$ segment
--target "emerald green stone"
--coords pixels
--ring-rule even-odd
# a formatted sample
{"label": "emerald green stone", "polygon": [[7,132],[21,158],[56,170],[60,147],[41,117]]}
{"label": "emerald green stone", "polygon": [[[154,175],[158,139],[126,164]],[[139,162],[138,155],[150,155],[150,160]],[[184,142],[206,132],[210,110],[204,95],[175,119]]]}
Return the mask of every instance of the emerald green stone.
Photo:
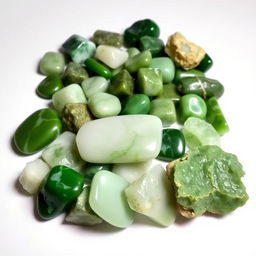
{"label": "emerald green stone", "polygon": [[83,172],[83,176],[85,177],[86,182],[91,183],[92,180],[96,173],[100,171],[111,171],[112,169],[112,164],[104,164],[90,163],[86,163],[86,164],[85,168]]}
{"label": "emerald green stone", "polygon": [[157,158],[161,160],[170,162],[183,156],[185,152],[185,139],[183,134],[180,130],[176,129],[164,129],[163,128],[161,149],[159,154]]}
{"label": "emerald green stone", "polygon": [[152,55],[151,55],[150,51],[147,50],[133,56],[134,57],[129,58],[125,64],[125,68],[131,73],[137,72],[140,68],[147,67],[150,65],[152,59]]}
{"label": "emerald green stone", "polygon": [[153,21],[149,19],[143,19],[145,20],[140,20],[134,23],[128,28],[125,30],[124,35],[124,40],[127,46],[136,46],[136,45],[141,37],[146,35],[148,36],[157,37],[155,38],[159,37],[160,31],[159,26]]}
{"label": "emerald green stone", "polygon": [[175,66],[172,60],[168,57],[156,57],[158,58],[153,58],[149,67],[152,68],[158,68],[161,70],[163,81],[163,83],[168,83],[172,81],[174,77],[175,73]]}
{"label": "emerald green stone", "polygon": [[163,126],[168,126],[176,122],[176,113],[175,106],[172,100],[171,99],[163,98],[159,98],[151,101],[150,108],[150,114],[158,117],[161,119]]}
{"label": "emerald green stone", "polygon": [[43,219],[47,220],[55,217],[61,213],[69,207],[79,195],[82,192],[84,184],[84,179],[82,175],[70,168],[62,165],[60,165],[52,168],[50,172],[43,182],[42,186],[37,198],[37,208],[39,216]]}
{"label": "emerald green stone", "polygon": [[173,80],[173,84],[174,83],[178,85],[181,81],[181,79],[189,77],[205,77],[205,74],[201,71],[195,69],[187,70],[180,69],[176,69],[175,76]]}
{"label": "emerald green stone", "polygon": [[104,65],[94,59],[90,58],[88,58],[85,62],[84,64],[86,65],[87,69],[101,76],[107,78],[105,79],[110,79],[112,76],[112,72]]}
{"label": "emerald green stone", "polygon": [[160,39],[155,37],[149,36],[144,36],[139,39],[139,49],[142,51],[149,50],[151,52],[152,56],[153,57],[160,56],[164,49],[164,42]]}
{"label": "emerald green stone", "polygon": [[119,47],[123,46],[123,37],[121,34],[113,32],[106,31],[100,30],[96,30],[94,34],[93,35],[93,42],[97,45],[109,45],[117,47]]}
{"label": "emerald green stone", "polygon": [[150,107],[150,100],[148,96],[144,94],[135,94],[129,96],[125,99],[124,99],[122,103],[123,107],[121,113],[122,115],[139,114],[148,114]]}
{"label": "emerald green stone", "polygon": [[213,61],[210,56],[206,53],[204,57],[197,67],[195,68],[203,72],[207,72],[212,66],[213,65]]}
{"label": "emerald green stone", "polygon": [[181,97],[177,90],[176,89],[176,85],[171,83],[167,83],[169,84],[163,84],[163,89],[162,93],[157,97],[160,98],[168,98],[172,100],[175,104],[178,103]]}
{"label": "emerald green stone", "polygon": [[137,80],[140,92],[148,96],[157,96],[161,95],[163,89],[163,85],[161,72],[160,69],[152,68],[140,68],[138,72],[138,76]]}
{"label": "emerald green stone", "polygon": [[218,133],[220,135],[222,135],[228,132],[229,131],[229,127],[221,109],[216,98],[214,97],[212,97],[206,101],[207,109],[206,121],[210,123],[215,129]]}
{"label": "emerald green stone", "polygon": [[179,103],[179,107],[180,119],[181,122],[185,122],[187,118],[192,117],[196,117],[202,119],[203,119],[206,117],[207,109],[205,101],[199,96],[195,94],[187,94],[189,95],[182,96]]}
{"label": "emerald green stone", "polygon": [[46,52],[40,61],[39,66],[39,68],[41,73],[47,76],[49,75],[56,74],[60,74],[63,72],[65,64],[65,60],[63,54],[56,52],[47,52],[47,54]]}
{"label": "emerald green stone", "polygon": [[98,171],[92,181],[90,193],[89,198],[89,203],[94,212],[100,217],[107,222],[114,226],[121,228],[125,228],[132,224],[134,217],[134,212],[130,208],[126,199],[124,191],[128,186],[129,184],[125,179],[111,172],[107,171]]}
{"label": "emerald green stone", "polygon": [[63,84],[61,79],[59,75],[57,74],[47,76],[44,80],[42,80],[38,86],[36,91],[39,96],[43,98],[50,99],[55,92],[63,88]]}
{"label": "emerald green stone", "polygon": [[32,154],[40,150],[49,144],[60,134],[62,126],[61,120],[59,119],[58,115],[54,110],[50,109],[40,109],[32,114],[23,121],[17,129],[14,136],[14,141],[16,146],[19,151],[25,154]]}
{"label": "emerald green stone", "polygon": [[121,71],[114,76],[112,78],[109,85],[109,93],[114,95],[118,97],[121,97],[131,95],[133,94],[134,86],[133,78],[132,77],[127,70],[126,71],[125,69]]}
{"label": "emerald green stone", "polygon": [[67,66],[64,72],[63,77],[63,81],[64,85],[69,85],[74,83],[79,84],[80,84],[89,77],[87,72],[83,67],[82,65],[72,62],[70,62]]}
{"label": "emerald green stone", "polygon": [[75,35],[75,34],[70,37],[64,42],[63,47],[64,51],[71,57],[72,61],[79,64],[83,64],[85,60],[94,56],[95,55],[96,47],[94,43],[78,35]]}

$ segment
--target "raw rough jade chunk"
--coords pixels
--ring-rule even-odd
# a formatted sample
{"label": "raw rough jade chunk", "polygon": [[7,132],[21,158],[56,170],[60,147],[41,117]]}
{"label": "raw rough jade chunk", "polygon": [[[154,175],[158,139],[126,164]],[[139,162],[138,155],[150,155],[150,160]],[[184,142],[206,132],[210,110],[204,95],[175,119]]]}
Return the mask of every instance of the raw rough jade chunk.
{"label": "raw rough jade chunk", "polygon": [[245,188],[240,178],[245,175],[242,166],[235,155],[223,151],[217,146],[203,146],[189,152],[187,156],[174,163],[170,163],[167,168],[167,173],[173,181],[175,188],[178,207],[182,215],[189,218],[201,215],[207,211],[218,214],[226,214],[245,204],[248,198]]}
{"label": "raw rough jade chunk", "polygon": [[54,110],[45,108],[47,109],[42,109],[35,112],[25,119],[20,125],[17,129],[14,136],[14,141],[16,146],[19,151],[25,154],[32,154],[40,150],[49,144],[60,134],[62,128],[62,124],[57,114]]}
{"label": "raw rough jade chunk", "polygon": [[83,63],[86,65],[87,69],[107,79],[110,79],[112,77],[112,73],[106,66],[95,60],[91,58],[89,58]]}
{"label": "raw rough jade chunk", "polygon": [[51,219],[62,213],[65,210],[70,207],[70,206],[79,195],[82,192],[84,184],[84,180],[83,176],[72,169],[62,165],[53,167],[45,179],[38,194],[37,199],[37,210],[40,217],[45,220]]}
{"label": "raw rough jade chunk", "polygon": [[129,206],[135,211],[144,215],[148,217],[155,222],[163,226],[168,226],[172,224],[175,220],[176,214],[176,204],[172,187],[171,183],[168,179],[166,175],[165,171],[161,165],[155,166],[128,187],[125,191],[126,196],[128,200]]}
{"label": "raw rough jade chunk", "polygon": [[163,54],[164,47],[164,43],[161,39],[149,36],[144,36],[140,38],[139,43],[139,48],[141,51],[150,50],[152,57],[154,57],[159,56],[162,52]]}
{"label": "raw rough jade chunk", "polygon": [[180,130],[176,129],[163,129],[162,141],[161,148],[160,152],[157,158],[164,161],[172,161],[179,158],[183,156],[185,152],[185,139],[183,134]]}
{"label": "raw rough jade chunk", "polygon": [[89,198],[89,202],[90,206],[97,215],[107,222],[114,226],[121,228],[125,228],[132,224],[134,217],[134,212],[130,209],[125,196],[124,191],[129,184],[129,183],[119,176],[111,172],[107,171],[99,171],[94,177],[92,181],[90,193]]}
{"label": "raw rough jade chunk", "polygon": [[114,46],[119,47],[123,46],[123,37],[122,35],[118,33],[101,30],[96,30],[93,35],[93,42],[97,45],[110,45]]}
{"label": "raw rough jade chunk", "polygon": [[195,68],[203,72],[207,72],[212,66],[213,65],[213,61],[210,56],[206,53],[204,57],[197,67]]}
{"label": "raw rough jade chunk", "polygon": [[82,158],[86,161],[96,163],[132,163],[141,162],[153,159],[159,154],[161,145],[162,135],[162,124],[159,118],[151,115],[126,115],[124,116],[110,117],[91,121],[81,127],[77,135],[76,140],[79,152]]}
{"label": "raw rough jade chunk", "polygon": [[173,82],[173,83],[178,85],[181,81],[181,79],[189,77],[205,77],[205,74],[201,71],[195,69],[187,70],[180,69],[176,69],[175,76]]}
{"label": "raw rough jade chunk", "polygon": [[176,85],[171,83],[167,84],[163,84],[163,89],[162,93],[157,97],[160,98],[168,98],[172,100],[175,104],[178,103],[181,97],[177,90],[176,89]]}
{"label": "raw rough jade chunk", "polygon": [[140,20],[134,23],[128,28],[125,30],[124,35],[124,40],[127,46],[136,46],[136,45],[141,37],[146,35],[158,38],[160,33],[160,30],[157,24],[153,21],[149,19],[143,19],[145,20]]}

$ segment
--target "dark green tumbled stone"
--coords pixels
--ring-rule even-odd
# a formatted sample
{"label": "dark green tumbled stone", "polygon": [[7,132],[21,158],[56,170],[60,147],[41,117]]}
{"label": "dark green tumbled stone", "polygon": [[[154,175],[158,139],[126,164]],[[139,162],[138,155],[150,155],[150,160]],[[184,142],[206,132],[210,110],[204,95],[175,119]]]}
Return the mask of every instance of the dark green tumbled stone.
{"label": "dark green tumbled stone", "polygon": [[154,57],[160,56],[164,49],[164,42],[160,39],[155,37],[149,36],[144,36],[139,39],[139,49],[142,51],[149,50],[151,53],[153,58]]}
{"label": "dark green tumbled stone", "polygon": [[95,174],[100,171],[112,171],[112,164],[104,164],[90,163],[86,163],[86,164],[85,168],[83,172],[83,176],[84,176],[87,183],[90,183],[92,180]]}
{"label": "dark green tumbled stone", "polygon": [[93,35],[93,42],[97,45],[109,45],[117,47],[119,47],[123,46],[123,37],[122,35],[118,33],[101,30],[97,30]]}
{"label": "dark green tumbled stone", "polygon": [[158,25],[153,21],[149,19],[143,19],[145,20],[140,20],[131,25],[130,27],[125,30],[124,35],[124,40],[127,46],[131,47],[132,46],[136,46],[140,38],[145,35],[154,37],[158,38],[160,34],[160,30]]}
{"label": "dark green tumbled stone", "polygon": [[213,61],[211,57],[206,53],[204,57],[197,67],[195,68],[203,72],[207,72],[212,66],[213,65]]}
{"label": "dark green tumbled stone", "polygon": [[66,86],[74,83],[79,84],[80,84],[85,80],[89,78],[87,71],[84,69],[82,65],[72,62],[70,62],[67,66],[67,67],[64,72],[63,77],[63,82]]}
{"label": "dark green tumbled stone", "polygon": [[183,134],[180,130],[176,129],[163,129],[162,134],[162,142],[160,152],[157,158],[161,160],[170,162],[183,156],[185,152],[185,139]]}
{"label": "dark green tumbled stone", "polygon": [[88,70],[89,70],[94,73],[106,78],[106,79],[110,79],[112,76],[112,72],[103,64],[99,62],[94,59],[90,58],[88,58],[87,60],[86,58],[85,64]]}
{"label": "dark green tumbled stone", "polygon": [[50,99],[54,93],[63,88],[63,84],[61,79],[59,75],[57,74],[47,76],[44,80],[42,80],[38,86],[36,91],[39,96],[43,98]]}
{"label": "dark green tumbled stone", "polygon": [[205,77],[205,74],[201,71],[195,69],[187,70],[180,69],[176,69],[175,76],[173,80],[174,85],[175,84],[179,84],[181,81],[181,79],[189,77]]}
{"label": "dark green tumbled stone", "polygon": [[17,129],[14,135],[14,141],[16,146],[19,151],[25,154],[32,154],[37,152],[52,142],[60,133],[62,128],[62,124],[60,119],[59,119],[58,115],[54,110],[45,108],[47,109],[41,109],[35,112],[25,119],[20,125]]}

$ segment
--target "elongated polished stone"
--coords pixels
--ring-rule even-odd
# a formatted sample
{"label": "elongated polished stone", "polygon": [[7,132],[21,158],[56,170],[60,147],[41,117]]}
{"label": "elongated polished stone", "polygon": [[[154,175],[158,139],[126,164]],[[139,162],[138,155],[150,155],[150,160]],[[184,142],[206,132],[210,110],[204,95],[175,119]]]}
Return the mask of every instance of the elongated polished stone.
{"label": "elongated polished stone", "polygon": [[123,116],[111,117],[91,121],[81,127],[77,135],[76,140],[79,152],[82,158],[86,161],[96,163],[130,163],[141,162],[153,159],[159,154],[162,140],[162,124],[159,118],[151,115],[127,115]]}
{"label": "elongated polished stone", "polygon": [[129,184],[126,180],[119,176],[111,172],[107,171],[99,171],[94,177],[92,181],[90,193],[89,198],[89,202],[90,206],[97,215],[110,224],[117,227],[121,228],[125,228],[131,225],[134,219],[134,212],[130,208],[124,193],[124,189],[125,190]]}
{"label": "elongated polished stone", "polygon": [[85,181],[88,183],[92,183],[91,182],[96,173],[100,171],[111,171],[112,169],[112,164],[104,164],[90,163],[86,163],[86,165],[83,171],[83,176],[85,177]]}
{"label": "elongated polished stone", "polygon": [[106,78],[99,76],[93,76],[95,77],[90,77],[90,78],[82,82],[82,88],[87,98],[89,98],[94,94],[98,92],[107,92],[108,88],[108,82],[106,79]]}
{"label": "elongated polished stone", "polygon": [[20,125],[17,129],[14,136],[14,141],[16,146],[19,151],[25,154],[32,154],[40,150],[52,142],[59,134],[61,132],[62,126],[61,120],[59,119],[58,115],[54,110],[45,108],[47,109],[41,109],[35,112],[25,119]]}
{"label": "elongated polished stone", "polygon": [[85,62],[84,64],[86,65],[87,69],[94,73],[107,79],[110,79],[112,77],[112,73],[108,67],[92,58],[88,58]]}

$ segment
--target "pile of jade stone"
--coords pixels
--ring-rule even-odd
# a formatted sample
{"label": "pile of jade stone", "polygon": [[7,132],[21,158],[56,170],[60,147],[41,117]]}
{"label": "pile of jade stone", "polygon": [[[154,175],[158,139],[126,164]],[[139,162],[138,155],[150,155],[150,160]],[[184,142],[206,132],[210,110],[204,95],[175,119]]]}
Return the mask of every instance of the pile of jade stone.
{"label": "pile of jade stone", "polygon": [[[217,99],[223,95],[224,86],[217,80],[205,77],[205,72],[211,68],[213,61],[203,48],[188,40],[179,32],[170,35],[166,43],[161,40],[159,27],[153,20],[145,19],[136,22],[126,29],[123,34],[100,30],[95,31],[90,40],[78,35],[72,35],[62,44],[62,52],[47,52],[41,59],[39,64],[40,72],[46,76],[37,87],[38,96],[52,101],[53,108],[46,108],[35,111],[20,124],[14,135],[14,141],[17,148],[22,154],[31,154],[42,151],[40,158],[28,163],[18,179],[24,190],[37,198],[37,213],[43,220],[49,220],[65,212],[67,222],[84,225],[94,225],[105,221],[116,227],[125,228],[132,224],[135,214],[143,214],[158,224],[166,227],[174,222],[177,209],[186,217],[194,217],[208,211],[220,214],[225,214],[244,204],[248,198],[241,178],[244,174],[242,166],[234,155],[224,152],[220,147],[220,136],[230,131]],[[166,172],[162,164],[154,165],[153,159],[169,162]]]}

